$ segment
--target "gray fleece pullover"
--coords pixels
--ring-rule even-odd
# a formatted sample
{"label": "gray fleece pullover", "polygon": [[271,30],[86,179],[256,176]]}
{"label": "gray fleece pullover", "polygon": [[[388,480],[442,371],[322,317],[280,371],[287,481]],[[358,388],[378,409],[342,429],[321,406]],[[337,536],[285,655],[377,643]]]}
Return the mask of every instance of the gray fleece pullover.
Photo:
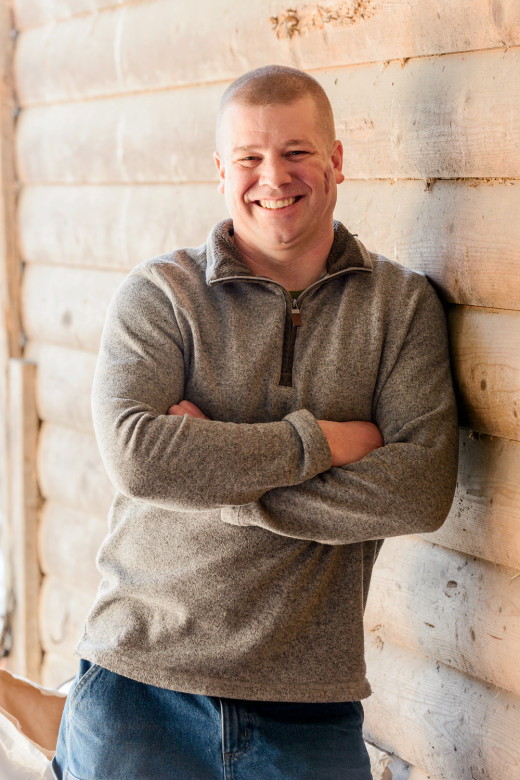
{"label": "gray fleece pullover", "polygon": [[[143,263],[130,274],[113,299],[106,322],[93,390],[93,411],[96,434],[106,469],[117,490],[109,520],[109,532],[97,558],[102,581],[77,651],[84,658],[139,681],[180,691],[235,698],[310,702],[352,700],[369,696],[363,649],[363,612],[374,562],[384,537],[436,530],[450,510],[456,475],[457,429],[443,309],[427,278],[371,253],[338,222],[325,276],[300,294],[293,313],[291,297],[278,283],[251,275],[235,249],[230,220],[215,226],[205,246],[177,251]],[[385,445],[351,466],[332,468],[330,449],[316,419],[374,421],[383,435]],[[212,420],[165,415],[169,407],[185,397],[201,408]]]}

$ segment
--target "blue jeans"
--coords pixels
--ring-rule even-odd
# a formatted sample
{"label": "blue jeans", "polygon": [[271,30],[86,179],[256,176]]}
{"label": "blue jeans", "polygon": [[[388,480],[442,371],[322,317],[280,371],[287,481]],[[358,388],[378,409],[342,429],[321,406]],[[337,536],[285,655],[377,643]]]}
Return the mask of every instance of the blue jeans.
{"label": "blue jeans", "polygon": [[360,702],[321,704],[284,703],[237,700],[180,693],[136,682],[82,660],[78,675],[68,697],[63,716],[53,769],[57,780],[213,780],[371,780],[370,763],[362,736],[363,709]]}

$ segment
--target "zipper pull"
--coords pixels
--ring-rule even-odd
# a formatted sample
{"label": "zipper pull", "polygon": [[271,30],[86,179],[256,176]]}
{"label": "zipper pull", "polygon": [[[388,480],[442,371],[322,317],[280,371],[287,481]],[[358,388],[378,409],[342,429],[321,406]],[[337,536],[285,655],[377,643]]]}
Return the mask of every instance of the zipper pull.
{"label": "zipper pull", "polygon": [[292,299],[292,320],[293,326],[302,326],[302,321],[300,309],[298,307],[296,299]]}

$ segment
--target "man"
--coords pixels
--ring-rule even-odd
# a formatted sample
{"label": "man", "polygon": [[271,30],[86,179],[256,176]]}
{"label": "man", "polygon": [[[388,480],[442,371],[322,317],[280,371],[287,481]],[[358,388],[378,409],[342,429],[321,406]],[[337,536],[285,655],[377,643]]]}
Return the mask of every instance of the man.
{"label": "man", "polygon": [[67,703],[54,766],[57,778],[116,779],[366,780],[372,776],[362,737],[362,699],[370,694],[363,654],[363,611],[374,562],[384,537],[433,530],[443,522],[452,501],[456,469],[457,428],[442,307],[425,278],[370,252],[333,217],[337,186],[342,180],[342,144],[335,139],[331,107],[319,83],[300,71],[272,65],[241,76],[224,94],[218,116],[216,165],[231,219],[216,226],[205,245],[168,254],[142,264],[132,272],[114,298],[107,318],[93,392],[94,425],[107,471],[118,491],[111,512],[109,533],[97,558],[103,579],[79,645],[80,671]]}

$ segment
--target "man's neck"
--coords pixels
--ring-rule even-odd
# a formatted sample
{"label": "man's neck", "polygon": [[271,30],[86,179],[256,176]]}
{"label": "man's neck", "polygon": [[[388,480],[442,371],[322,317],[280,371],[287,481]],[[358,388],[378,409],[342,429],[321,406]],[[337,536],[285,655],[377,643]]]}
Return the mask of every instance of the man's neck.
{"label": "man's neck", "polygon": [[333,232],[329,239],[309,251],[281,247],[270,254],[253,250],[248,246],[235,234],[235,242],[244,261],[254,275],[267,277],[280,284],[287,290],[303,290],[319,279],[326,269],[326,263],[333,241]]}

